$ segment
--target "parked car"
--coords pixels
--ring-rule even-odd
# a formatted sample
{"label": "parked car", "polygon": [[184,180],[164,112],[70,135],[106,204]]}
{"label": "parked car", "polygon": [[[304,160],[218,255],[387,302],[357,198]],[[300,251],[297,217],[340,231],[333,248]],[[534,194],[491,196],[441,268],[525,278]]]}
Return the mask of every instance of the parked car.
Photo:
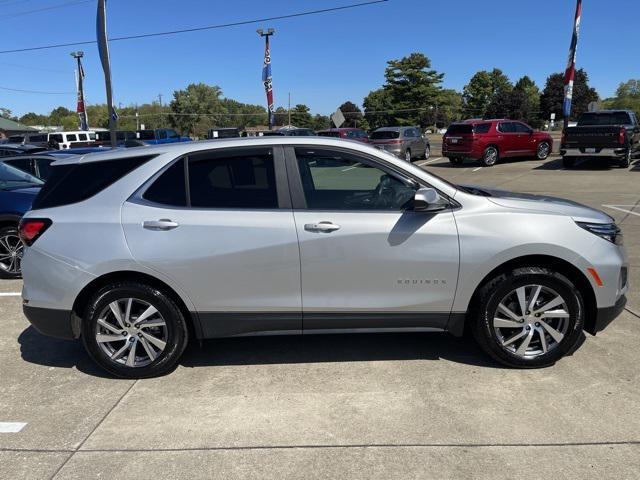
{"label": "parked car", "polygon": [[365,143],[370,143],[369,137],[365,131],[357,128],[333,128],[329,129],[323,130],[316,132],[319,136],[339,138],[348,139],[358,141]]}
{"label": "parked car", "polygon": [[[117,145],[121,146],[125,144],[125,142],[137,140],[137,134],[133,131],[122,130],[120,131],[116,131],[116,137]],[[95,146],[104,146],[111,147],[111,131],[95,131]]]}
{"label": "parked car", "polygon": [[29,174],[4,163],[0,161],[0,279],[13,279],[21,277],[21,261],[23,253],[23,245],[20,240],[18,232],[18,227],[20,219],[29,209],[43,182]]}
{"label": "parked car", "polygon": [[236,138],[241,136],[239,128],[231,127],[226,128],[219,128],[209,129],[207,136],[208,139]]}
{"label": "parked car", "polygon": [[142,141],[147,144],[151,145],[158,144],[163,144],[187,142],[191,141],[191,137],[181,137],[174,129],[157,129],[153,130],[141,130],[137,131],[137,139]]}
{"label": "parked car", "polygon": [[618,228],[607,214],[566,200],[451,184],[392,155],[360,143],[320,137],[265,137],[250,139],[174,145],[63,159],[52,166],[52,175],[20,223],[20,234],[26,247],[23,259],[23,309],[30,322],[42,333],[68,339],[81,338],[91,357],[110,374],[137,379],[166,373],[176,365],[191,335],[199,339],[247,335],[390,331],[445,331],[460,336],[467,328],[491,357],[513,367],[548,367],[578,346],[584,330],[593,334],[603,329],[624,308],[629,264]]}
{"label": "parked car", "polygon": [[92,146],[95,141],[95,132],[89,131],[71,131],[69,132],[62,132],[50,133],[49,136],[48,145],[50,149],[63,150],[72,148],[87,147]]}
{"label": "parked car", "polygon": [[0,144],[0,158],[5,157],[26,154],[31,154],[40,152],[47,151],[47,148],[39,147],[31,145],[7,144]]}
{"label": "parked car", "polygon": [[285,136],[318,136],[314,130],[307,128],[291,127],[287,126],[279,129],[278,128],[278,132]]}
{"label": "parked car", "polygon": [[442,155],[455,165],[460,165],[467,159],[480,161],[482,165],[489,167],[495,165],[501,158],[530,157],[545,161],[551,153],[553,146],[553,139],[547,132],[538,132],[523,122],[505,119],[487,120],[474,119],[463,122],[451,124],[443,137]]}
{"label": "parked car", "polygon": [[430,145],[428,140],[422,135],[419,127],[384,127],[374,130],[369,137],[372,144],[378,148],[386,151],[410,163],[414,158],[422,158],[427,159],[430,155]]}
{"label": "parked car", "polygon": [[616,162],[623,168],[629,167],[632,158],[640,153],[640,125],[634,112],[626,110],[613,110],[609,111],[588,112],[581,114],[578,118],[577,125],[564,129],[561,144],[561,154],[563,158],[563,164],[566,169],[574,166],[576,160],[582,158],[598,158],[608,161],[612,160]]}
{"label": "parked car", "polygon": [[48,148],[49,133],[27,133],[25,134],[17,135],[9,137],[8,143],[12,144],[31,145],[38,147]]}

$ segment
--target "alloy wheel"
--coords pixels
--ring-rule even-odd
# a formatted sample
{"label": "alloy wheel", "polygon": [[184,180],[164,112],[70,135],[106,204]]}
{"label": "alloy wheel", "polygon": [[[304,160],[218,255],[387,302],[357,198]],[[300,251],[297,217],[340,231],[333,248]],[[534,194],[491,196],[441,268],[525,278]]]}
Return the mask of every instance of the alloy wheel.
{"label": "alloy wheel", "polygon": [[538,146],[537,156],[539,160],[544,160],[549,156],[550,150],[549,146],[545,141]]}
{"label": "alloy wheel", "polygon": [[484,161],[485,165],[490,166],[494,166],[497,161],[498,157],[498,153],[496,149],[493,147],[489,147],[485,152],[484,157]]}
{"label": "alloy wheel", "polygon": [[513,355],[528,359],[539,357],[558,347],[567,333],[570,322],[570,311],[564,299],[551,288],[540,285],[525,285],[517,288],[508,293],[498,304],[492,323],[498,342],[502,349]]}
{"label": "alloy wheel", "polygon": [[23,249],[24,247],[19,237],[14,234],[8,234],[0,237],[0,268],[6,272],[12,274],[19,274],[21,270],[21,262],[23,254]]}
{"label": "alloy wheel", "polygon": [[168,335],[166,321],[154,306],[147,302],[136,298],[124,298],[112,302],[103,309],[98,318],[95,339],[103,353],[114,363],[134,368],[146,366],[153,362],[166,348]]}
{"label": "alloy wheel", "polygon": [[410,164],[411,160],[411,152],[408,150],[406,150],[405,153],[405,161],[409,162]]}

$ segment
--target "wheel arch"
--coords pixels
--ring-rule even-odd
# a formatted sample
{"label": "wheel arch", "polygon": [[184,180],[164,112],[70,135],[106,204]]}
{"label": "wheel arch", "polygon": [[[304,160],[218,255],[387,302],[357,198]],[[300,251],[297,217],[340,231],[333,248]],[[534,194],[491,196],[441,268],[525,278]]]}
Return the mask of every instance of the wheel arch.
{"label": "wheel arch", "polygon": [[190,311],[182,297],[169,285],[165,282],[151,275],[136,271],[117,271],[105,274],[94,279],[83,288],[77,296],[74,302],[72,310],[77,328],[75,331],[80,332],[80,320],[92,295],[99,289],[111,283],[126,281],[134,281],[146,284],[154,287],[166,293],[176,304],[184,315],[189,329],[190,338],[202,338],[202,331],[197,313]]}
{"label": "wheel arch", "polygon": [[553,270],[563,275],[573,283],[580,293],[584,302],[585,310],[585,315],[584,330],[590,332],[594,329],[596,321],[597,311],[597,303],[595,293],[589,280],[585,274],[568,261],[557,257],[546,255],[528,255],[511,259],[498,266],[488,273],[477,286],[470,300],[468,305],[464,328],[466,329],[467,323],[476,313],[480,291],[485,284],[495,277],[522,267],[545,267]]}

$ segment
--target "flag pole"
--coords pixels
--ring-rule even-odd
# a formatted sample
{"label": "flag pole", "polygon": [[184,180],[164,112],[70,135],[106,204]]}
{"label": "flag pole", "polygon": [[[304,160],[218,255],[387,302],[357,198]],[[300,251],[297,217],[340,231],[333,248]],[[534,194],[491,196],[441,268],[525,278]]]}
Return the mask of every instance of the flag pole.
{"label": "flag pole", "polygon": [[576,65],[576,54],[580,28],[582,5],[582,0],[577,0],[573,31],[570,47],[567,67],[565,72],[564,81],[564,100],[563,104],[564,130],[568,127],[571,111]]}
{"label": "flag pole", "polygon": [[109,116],[109,125],[111,145],[114,149],[117,145],[116,131],[117,129],[117,114],[113,104],[112,83],[107,31],[106,20],[106,0],[98,0],[97,16],[96,23],[98,47],[105,78],[106,95],[107,99],[107,105]]}
{"label": "flag pole", "polygon": [[76,112],[78,113],[80,130],[85,131],[89,131],[88,119],[84,96],[84,89],[83,85],[84,77],[84,72],[81,61],[84,54],[83,51],[71,52],[71,56],[77,60],[76,82],[77,90],[77,105]]}
{"label": "flag pole", "polygon": [[257,32],[260,36],[265,38],[265,54],[262,73],[262,81],[264,86],[267,99],[268,119],[268,127],[270,131],[274,123],[274,107],[272,81],[271,63],[269,39],[275,32],[274,28],[269,28],[265,33],[262,29],[258,29]]}

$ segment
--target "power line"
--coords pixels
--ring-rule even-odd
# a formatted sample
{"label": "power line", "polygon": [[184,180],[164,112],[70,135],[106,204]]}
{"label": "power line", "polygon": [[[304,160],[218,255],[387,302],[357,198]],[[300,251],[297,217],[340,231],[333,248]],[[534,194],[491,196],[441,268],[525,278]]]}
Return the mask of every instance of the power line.
{"label": "power line", "polygon": [[0,90],[4,90],[9,91],[23,93],[41,94],[52,95],[74,95],[77,93],[75,92],[52,92],[42,91],[28,90],[18,89],[6,87],[1,87],[0,85]]}
{"label": "power line", "polygon": [[[111,42],[171,35],[224,28],[264,22],[278,20],[288,19],[317,14],[339,11],[388,2],[389,0],[371,0],[369,1],[337,7],[328,8],[277,16],[264,18],[241,21],[223,24],[212,25],[169,31],[113,37],[109,41]],[[93,44],[98,43],[94,40],[89,41],[83,41],[60,44],[56,44],[0,51],[0,54],[23,52],[75,46]]]}
{"label": "power line", "polygon": [[0,15],[0,18],[12,18],[50,10],[67,7],[75,5],[83,4],[93,2],[93,0],[80,0],[78,1],[73,1],[42,8],[21,12]]}

